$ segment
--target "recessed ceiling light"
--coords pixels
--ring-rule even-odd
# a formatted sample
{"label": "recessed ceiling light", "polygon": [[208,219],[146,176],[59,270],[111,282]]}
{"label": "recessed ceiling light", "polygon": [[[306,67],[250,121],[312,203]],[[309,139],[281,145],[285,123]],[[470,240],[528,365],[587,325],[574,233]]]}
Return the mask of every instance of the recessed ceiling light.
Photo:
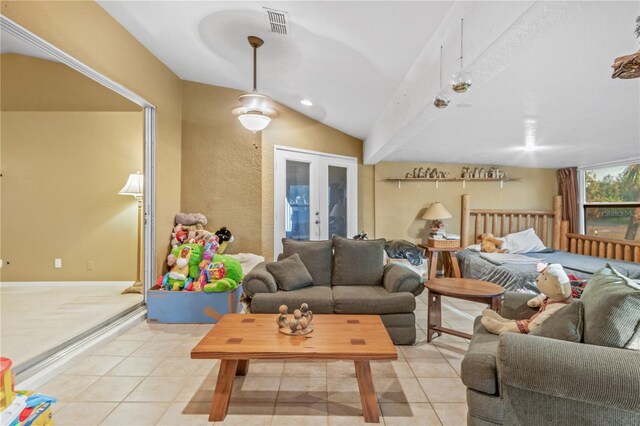
{"label": "recessed ceiling light", "polygon": [[306,99],[304,99],[300,101],[300,103],[306,106],[312,106],[313,104],[310,100]]}

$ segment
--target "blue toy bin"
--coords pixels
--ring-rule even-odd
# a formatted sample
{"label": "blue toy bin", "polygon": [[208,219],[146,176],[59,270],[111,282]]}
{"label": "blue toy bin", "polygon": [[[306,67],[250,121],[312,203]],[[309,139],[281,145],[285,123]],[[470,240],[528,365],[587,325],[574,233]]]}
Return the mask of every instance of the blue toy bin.
{"label": "blue toy bin", "polygon": [[147,316],[149,322],[158,323],[185,324],[199,324],[216,323],[226,313],[237,313],[239,309],[240,298],[242,293],[242,286],[240,285],[234,291],[215,293],[184,291],[175,292],[151,290],[147,291]]}

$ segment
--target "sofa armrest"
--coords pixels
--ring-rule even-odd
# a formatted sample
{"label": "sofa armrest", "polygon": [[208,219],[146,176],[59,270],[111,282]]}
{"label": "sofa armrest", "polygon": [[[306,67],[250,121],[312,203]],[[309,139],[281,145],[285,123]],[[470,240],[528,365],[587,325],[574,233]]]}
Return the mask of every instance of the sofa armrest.
{"label": "sofa armrest", "polygon": [[640,411],[640,375],[640,351],[598,346],[564,341],[523,334],[507,333],[501,336],[498,346],[498,373],[501,384],[552,396],[630,411]]}
{"label": "sofa armrest", "polygon": [[415,272],[399,263],[389,263],[384,267],[383,284],[387,291],[391,293],[402,292],[409,292],[417,296],[424,290],[423,279]]}
{"label": "sofa armrest", "polygon": [[243,279],[243,285],[244,293],[250,298],[257,293],[275,293],[278,289],[276,281],[272,274],[268,272],[266,266],[267,262],[261,262],[254,267]]}
{"label": "sofa armrest", "polygon": [[539,310],[537,308],[532,308],[527,305],[527,301],[536,296],[535,294],[514,292],[506,292],[500,312],[501,316],[510,319],[528,319]]}

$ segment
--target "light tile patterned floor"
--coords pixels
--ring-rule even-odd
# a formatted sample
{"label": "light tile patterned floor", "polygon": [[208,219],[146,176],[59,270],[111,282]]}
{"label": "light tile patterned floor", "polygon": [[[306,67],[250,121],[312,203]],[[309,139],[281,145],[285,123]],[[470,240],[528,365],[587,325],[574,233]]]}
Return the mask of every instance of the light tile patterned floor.
{"label": "light tile patterned floor", "polygon": [[[151,325],[144,323],[107,343],[70,365],[65,371],[37,390],[59,398],[60,402],[55,405],[55,421],[57,425],[209,425],[207,419],[219,364],[218,360],[190,360],[189,353],[192,348],[212,326],[208,325]],[[310,362],[290,361],[252,361],[247,377],[236,377],[228,415],[222,425],[363,425],[358,389],[353,364],[345,361]],[[372,362],[372,372],[381,414],[381,425],[466,425],[465,388],[459,378],[460,364],[469,343],[465,339],[444,335],[427,344],[424,330],[426,326],[426,293],[418,298],[416,311],[418,342],[415,346],[398,346],[398,361],[388,362]],[[443,302],[443,324],[465,331],[470,331],[473,320],[484,307],[478,304],[445,298]]]}

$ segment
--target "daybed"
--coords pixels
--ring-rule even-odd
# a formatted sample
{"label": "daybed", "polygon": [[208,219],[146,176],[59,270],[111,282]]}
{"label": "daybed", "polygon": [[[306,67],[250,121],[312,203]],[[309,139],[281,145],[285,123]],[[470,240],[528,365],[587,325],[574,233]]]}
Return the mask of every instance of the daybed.
{"label": "daybed", "polygon": [[332,241],[299,241],[283,239],[283,254],[278,258],[287,260],[297,253],[312,279],[312,285],[294,290],[283,290],[282,282],[294,275],[294,270],[284,272],[286,276],[279,283],[273,274],[269,272],[269,264],[265,262],[258,264],[243,280],[244,292],[250,313],[277,313],[280,305],[285,304],[292,310],[306,302],[315,314],[379,314],[394,344],[414,344],[416,337],[414,310],[416,306],[415,296],[419,295],[424,289],[421,276],[399,263],[390,263],[385,266],[383,260],[384,240],[372,240],[364,241],[335,237]]}
{"label": "daybed", "polygon": [[[538,236],[550,249],[539,253],[526,253],[526,256],[537,258],[547,263],[560,263],[568,274],[572,274],[581,279],[587,279],[595,272],[609,263],[625,276],[634,279],[640,279],[640,243],[623,240],[615,240],[577,234],[567,233],[567,222],[561,220],[561,196],[554,197],[554,211],[528,210],[508,210],[470,209],[470,195],[462,195],[462,203],[461,246],[466,247],[475,242],[476,237],[483,233],[492,233],[497,238],[532,227]],[[456,254],[458,259],[463,277],[483,280],[493,282],[513,291],[527,288],[527,282],[533,282],[538,274],[534,264],[507,264],[497,265],[480,257],[480,253],[467,249]]]}

